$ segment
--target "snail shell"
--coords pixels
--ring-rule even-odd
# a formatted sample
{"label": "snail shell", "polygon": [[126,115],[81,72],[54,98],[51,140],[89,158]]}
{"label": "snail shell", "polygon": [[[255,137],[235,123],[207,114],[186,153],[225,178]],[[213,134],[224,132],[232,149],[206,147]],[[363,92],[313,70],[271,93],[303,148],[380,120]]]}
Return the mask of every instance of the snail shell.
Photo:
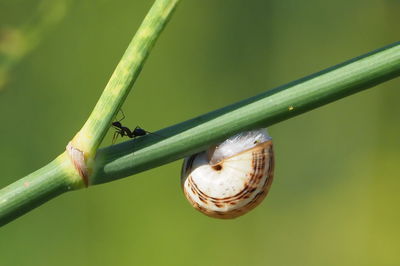
{"label": "snail shell", "polygon": [[255,207],[265,198],[272,183],[273,177],[274,161],[272,139],[264,129],[239,133],[216,146],[211,147],[206,151],[185,158],[182,170],[181,183],[186,197],[193,207],[205,214],[212,217],[224,219],[236,218],[246,213]]}

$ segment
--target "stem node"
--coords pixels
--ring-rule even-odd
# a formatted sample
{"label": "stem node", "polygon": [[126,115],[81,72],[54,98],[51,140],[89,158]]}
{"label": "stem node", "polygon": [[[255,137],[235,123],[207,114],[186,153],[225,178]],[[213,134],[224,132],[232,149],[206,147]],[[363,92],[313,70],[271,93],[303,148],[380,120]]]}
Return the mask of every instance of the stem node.
{"label": "stem node", "polygon": [[68,156],[73,164],[79,175],[82,179],[86,187],[90,186],[89,185],[89,168],[85,160],[85,156],[84,152],[74,147],[70,141],[66,147],[66,149]]}

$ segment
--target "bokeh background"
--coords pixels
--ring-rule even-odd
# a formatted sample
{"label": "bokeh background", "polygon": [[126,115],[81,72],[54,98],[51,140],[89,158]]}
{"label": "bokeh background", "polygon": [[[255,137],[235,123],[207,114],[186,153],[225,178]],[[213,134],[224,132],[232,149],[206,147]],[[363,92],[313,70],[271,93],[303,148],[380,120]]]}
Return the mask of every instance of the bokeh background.
{"label": "bokeh background", "polygon": [[[191,208],[181,192],[179,179],[181,160],[119,181],[62,195],[0,229],[0,265],[6,265],[268,265],[400,265],[400,192],[400,118],[399,114],[400,80],[393,80],[379,86],[270,127],[274,140],[276,156],[275,182],[264,203],[247,215],[234,220],[218,220],[207,217]],[[396,0],[317,1],[273,0],[188,1],[183,0],[157,43],[123,108],[127,117],[123,122],[132,127],[140,125],[151,132],[246,98],[399,40],[400,2]],[[46,164],[63,151],[68,141],[86,120],[126,47],[153,1],[106,0],[92,1],[57,0],[39,1],[17,0],[12,1],[0,0],[0,144],[1,188]],[[111,145],[111,132],[102,145]]]}

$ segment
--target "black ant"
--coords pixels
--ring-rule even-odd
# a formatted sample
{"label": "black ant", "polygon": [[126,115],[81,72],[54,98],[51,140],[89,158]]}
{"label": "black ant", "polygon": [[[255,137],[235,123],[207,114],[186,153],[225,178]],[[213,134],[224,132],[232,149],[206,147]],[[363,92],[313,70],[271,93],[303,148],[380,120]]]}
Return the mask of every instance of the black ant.
{"label": "black ant", "polygon": [[147,131],[142,128],[138,126],[136,126],[134,130],[130,130],[128,127],[122,126],[121,122],[125,117],[125,116],[122,110],[120,110],[123,116],[121,120],[113,122],[112,125],[116,130],[115,132],[114,132],[112,144],[113,142],[114,144],[118,136],[124,137],[125,136],[129,137],[130,138],[134,138],[147,135],[148,134],[154,134],[154,133]]}

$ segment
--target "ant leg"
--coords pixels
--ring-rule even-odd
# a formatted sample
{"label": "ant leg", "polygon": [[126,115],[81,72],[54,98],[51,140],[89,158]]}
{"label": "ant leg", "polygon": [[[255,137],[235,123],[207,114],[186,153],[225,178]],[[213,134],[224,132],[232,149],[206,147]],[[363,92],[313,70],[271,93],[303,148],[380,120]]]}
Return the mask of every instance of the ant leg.
{"label": "ant leg", "polygon": [[118,137],[119,134],[120,136],[120,132],[119,131],[115,131],[113,136],[112,143],[112,144],[116,144],[115,143]]}
{"label": "ant leg", "polygon": [[115,144],[116,138],[116,133],[118,132],[114,132],[112,140],[112,144]]}

